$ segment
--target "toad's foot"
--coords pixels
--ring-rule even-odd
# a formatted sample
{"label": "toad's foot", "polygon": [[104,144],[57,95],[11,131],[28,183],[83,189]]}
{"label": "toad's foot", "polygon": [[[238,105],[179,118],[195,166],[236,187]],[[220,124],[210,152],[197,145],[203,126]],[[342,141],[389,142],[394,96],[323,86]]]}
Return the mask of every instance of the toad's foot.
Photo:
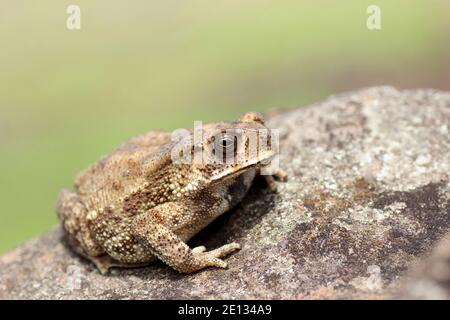
{"label": "toad's foot", "polygon": [[89,258],[95,265],[101,274],[103,275],[107,274],[110,269],[115,267],[124,268],[134,268],[143,267],[148,265],[148,263],[142,263],[130,264],[122,263],[106,255],[105,256],[93,257],[89,257]]}
{"label": "toad's foot", "polygon": [[[207,249],[203,246],[194,248],[192,251],[195,257],[194,260],[197,260],[197,263],[202,264],[206,266],[212,266],[222,268],[227,268],[227,263],[219,258],[226,256],[235,251],[240,249],[240,245],[237,243],[230,243],[210,251],[206,252],[204,251]],[[204,249],[203,251],[198,250],[199,248]]]}
{"label": "toad's foot", "polygon": [[265,180],[268,186],[271,190],[272,192],[276,192],[277,190],[277,185],[275,181],[276,180],[283,182],[286,182],[288,177],[286,173],[286,172],[281,169],[279,169],[272,175],[262,175],[262,176]]}

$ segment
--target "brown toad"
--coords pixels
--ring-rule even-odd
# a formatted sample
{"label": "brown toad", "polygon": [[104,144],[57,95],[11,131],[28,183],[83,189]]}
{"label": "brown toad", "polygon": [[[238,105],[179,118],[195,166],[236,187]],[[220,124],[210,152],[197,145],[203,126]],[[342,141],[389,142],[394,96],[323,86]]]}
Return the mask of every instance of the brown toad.
{"label": "brown toad", "polygon": [[[240,248],[238,243],[230,243],[208,252],[203,245],[192,249],[184,243],[215,219],[240,202],[250,187],[255,176],[264,170],[277,153],[271,131],[264,124],[262,115],[250,111],[235,122],[223,122],[204,125],[200,131],[196,129],[185,131],[183,137],[164,132],[154,131],[133,138],[78,175],[75,181],[75,191],[64,190],[58,195],[57,214],[70,244],[80,254],[93,261],[103,274],[112,266],[128,267],[144,265],[158,258],[180,272],[189,273],[211,266],[225,268],[227,264],[220,258]],[[263,175],[270,187],[274,189],[273,175]],[[287,176],[279,169],[274,175],[282,180]]]}

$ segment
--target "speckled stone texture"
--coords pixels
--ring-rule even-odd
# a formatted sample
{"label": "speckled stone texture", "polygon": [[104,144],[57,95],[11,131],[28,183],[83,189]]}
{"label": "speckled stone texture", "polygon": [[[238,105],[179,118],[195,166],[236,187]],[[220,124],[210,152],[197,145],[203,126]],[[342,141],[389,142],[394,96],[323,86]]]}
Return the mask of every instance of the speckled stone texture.
{"label": "speckled stone texture", "polygon": [[321,103],[285,112],[275,112],[268,116],[270,126],[281,130],[281,166],[290,175],[289,182],[278,184],[279,194],[272,194],[261,180],[257,181],[244,201],[235,209],[221,217],[191,241],[191,245],[204,244],[210,249],[235,240],[242,245],[242,250],[227,258],[228,270],[208,269],[189,275],[179,274],[160,262],[145,268],[113,270],[109,276],[101,276],[93,265],[71,252],[61,240],[61,233],[58,228],[0,257],[0,298],[31,299],[163,299],[186,298],[202,299],[229,298],[295,299],[410,298],[448,298],[450,290],[450,246],[444,238],[450,227],[449,197],[450,147],[449,131],[450,117],[450,93],[429,90],[399,91],[390,87],[377,87],[332,97]]}

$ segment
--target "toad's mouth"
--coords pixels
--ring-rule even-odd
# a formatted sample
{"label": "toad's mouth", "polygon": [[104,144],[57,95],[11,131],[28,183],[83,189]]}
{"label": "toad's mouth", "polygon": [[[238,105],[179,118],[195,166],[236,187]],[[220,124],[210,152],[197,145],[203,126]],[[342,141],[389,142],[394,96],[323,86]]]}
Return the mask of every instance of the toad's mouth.
{"label": "toad's mouth", "polygon": [[273,158],[275,157],[275,152],[270,152],[261,159],[256,159],[252,161],[246,162],[240,165],[239,164],[231,165],[225,165],[224,168],[217,173],[211,176],[211,181],[220,181],[226,179],[230,179],[239,175],[251,169],[269,167]]}

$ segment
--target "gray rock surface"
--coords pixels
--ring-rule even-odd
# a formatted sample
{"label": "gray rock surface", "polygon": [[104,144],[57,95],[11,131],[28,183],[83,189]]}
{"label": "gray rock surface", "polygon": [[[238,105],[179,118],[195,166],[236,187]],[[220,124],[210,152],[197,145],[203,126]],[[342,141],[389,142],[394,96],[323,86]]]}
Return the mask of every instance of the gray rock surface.
{"label": "gray rock surface", "polygon": [[[116,269],[108,276],[101,276],[93,265],[73,253],[61,240],[61,232],[58,228],[0,257],[0,298],[31,299],[106,299],[245,298],[305,299],[423,297],[420,293],[426,286],[414,285],[427,276],[408,276],[410,266],[426,269],[416,262],[436,264],[432,250],[450,229],[449,195],[450,149],[449,129],[450,119],[450,93],[429,90],[399,91],[390,87],[377,87],[332,97],[325,102],[285,112],[274,112],[268,116],[270,126],[281,129],[280,164],[290,176],[288,183],[279,183],[279,193],[273,194],[258,180],[244,201],[234,210],[224,215],[193,239],[192,244],[204,244],[210,249],[234,240],[242,245],[242,250],[227,258],[228,270],[209,269],[190,275],[179,274],[159,262],[140,269]],[[440,297],[448,297],[450,282],[441,273],[439,287]],[[449,261],[450,246],[440,245],[437,250]],[[448,276],[449,267],[444,263],[438,269]]]}

